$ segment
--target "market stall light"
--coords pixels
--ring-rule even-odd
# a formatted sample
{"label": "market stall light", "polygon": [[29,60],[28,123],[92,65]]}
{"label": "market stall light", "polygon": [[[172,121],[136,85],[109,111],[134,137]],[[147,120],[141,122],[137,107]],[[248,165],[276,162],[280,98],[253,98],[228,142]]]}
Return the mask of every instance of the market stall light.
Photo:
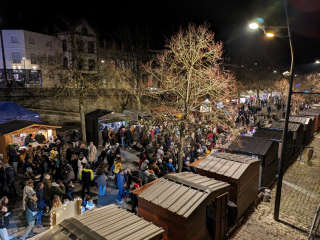
{"label": "market stall light", "polygon": [[269,32],[265,34],[267,35],[265,36],[270,37],[274,37],[274,34]]}

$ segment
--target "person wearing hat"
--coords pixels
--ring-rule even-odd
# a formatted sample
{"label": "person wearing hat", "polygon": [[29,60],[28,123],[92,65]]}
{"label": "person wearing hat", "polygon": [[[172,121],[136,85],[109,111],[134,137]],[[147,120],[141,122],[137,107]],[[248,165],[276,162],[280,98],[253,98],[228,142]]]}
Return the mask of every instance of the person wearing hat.
{"label": "person wearing hat", "polygon": [[25,208],[26,220],[28,224],[28,226],[25,230],[20,239],[26,239],[33,228],[36,220],[38,216],[38,212],[40,209],[37,205],[37,200],[36,193],[34,190],[30,190],[29,194],[24,200],[26,204],[24,205],[26,206]]}
{"label": "person wearing hat", "polygon": [[83,200],[84,196],[85,189],[87,189],[88,194],[91,195],[91,190],[90,192],[91,185],[91,181],[93,181],[94,177],[93,172],[90,168],[90,165],[87,163],[85,167],[81,172],[79,176],[80,180],[81,178],[82,186],[82,198]]}

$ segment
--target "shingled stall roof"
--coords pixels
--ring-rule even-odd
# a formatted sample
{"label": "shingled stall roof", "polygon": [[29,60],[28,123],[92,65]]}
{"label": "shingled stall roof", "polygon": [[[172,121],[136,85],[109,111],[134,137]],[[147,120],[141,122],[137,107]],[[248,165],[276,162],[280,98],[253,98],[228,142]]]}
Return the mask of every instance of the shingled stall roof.
{"label": "shingled stall roof", "polygon": [[[300,123],[295,123],[289,122],[288,125],[288,129],[294,132],[298,131],[301,125]],[[284,122],[275,122],[268,128],[273,129],[271,128],[278,129],[283,129],[284,127]]]}
{"label": "shingled stall roof", "polygon": [[230,144],[228,149],[231,150],[245,152],[250,153],[256,155],[261,155],[261,156],[265,155],[271,146],[273,142],[274,141],[269,140],[253,138],[253,137],[244,136],[240,136]]}
{"label": "shingled stall roof", "polygon": [[113,204],[107,206],[83,213],[77,216],[67,219],[63,221],[53,228],[31,239],[34,240],[62,239],[66,240],[68,239],[77,240],[87,240],[89,239],[102,240],[106,239],[115,240],[119,239],[124,240],[153,239],[162,239],[162,237],[164,230],[145,220]]}
{"label": "shingled stall roof", "polygon": [[186,218],[190,216],[197,207],[208,197],[210,193],[223,188],[231,186],[224,182],[218,181],[214,179],[205,177],[198,174],[194,174],[189,172],[181,172],[183,173],[171,174],[167,175],[163,177],[140,194],[139,197],[179,215],[180,215]]}
{"label": "shingled stall roof", "polygon": [[[260,162],[259,160],[239,155],[232,154],[228,153],[215,153],[208,156],[204,159],[203,160],[199,160],[199,163],[195,166],[199,169],[205,170],[211,172],[228,177],[235,179],[239,179],[243,173],[244,173],[251,163]],[[189,165],[192,166],[192,164]]]}
{"label": "shingled stall roof", "polygon": [[[259,138],[268,139],[276,141],[281,141],[282,139],[282,135],[283,131],[278,129],[264,128],[260,128],[256,130],[256,131],[253,135],[254,138]],[[288,132],[290,131],[289,129]]]}
{"label": "shingled stall roof", "polygon": [[[304,116],[290,116],[289,119],[290,122],[300,123],[304,125],[310,124],[309,123],[312,119],[310,117]],[[283,122],[286,120],[282,119],[279,121]]]}

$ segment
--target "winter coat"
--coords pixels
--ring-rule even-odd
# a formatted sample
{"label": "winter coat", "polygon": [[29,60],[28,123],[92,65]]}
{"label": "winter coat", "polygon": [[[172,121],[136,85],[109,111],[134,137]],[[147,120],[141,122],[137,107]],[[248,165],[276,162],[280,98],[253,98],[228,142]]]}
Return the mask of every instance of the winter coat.
{"label": "winter coat", "polygon": [[132,139],[132,133],[128,128],[125,133],[126,140],[131,139]]}
{"label": "winter coat", "polygon": [[5,184],[5,178],[6,180],[5,174],[5,170],[2,168],[4,167],[0,168],[0,187],[3,187]]}
{"label": "winter coat", "polygon": [[139,179],[141,179],[143,184],[146,184],[147,183],[149,174],[150,174],[148,170],[143,170],[141,168],[138,172]]}
{"label": "winter coat", "polygon": [[23,190],[23,198],[22,205],[22,209],[25,210],[25,203],[26,205],[25,199],[28,195],[29,197],[29,192],[34,189],[30,186],[28,185],[26,185]]}
{"label": "winter coat", "polygon": [[79,176],[79,177],[82,181],[82,186],[88,186],[94,178],[93,171],[90,169],[85,168],[85,169],[82,170]]}
{"label": "winter coat", "polygon": [[60,197],[61,200],[62,198],[65,193],[65,186],[59,186],[57,183],[53,182],[50,189],[50,198],[52,200],[56,194],[57,195]]}
{"label": "winter coat", "polygon": [[84,166],[87,162],[86,158],[84,156],[81,160],[79,157],[78,162],[78,174],[79,176],[83,168],[83,164]]}
{"label": "winter coat", "polygon": [[123,189],[125,184],[125,179],[124,174],[122,171],[120,174],[120,171],[117,175],[117,186],[119,189]]}
{"label": "winter coat", "polygon": [[74,187],[72,186],[67,186],[66,189],[66,193],[65,194],[69,200],[73,201],[74,199]]}
{"label": "winter coat", "polygon": [[129,173],[126,169],[124,172],[125,182],[127,186],[127,188],[130,188],[130,186],[132,182],[132,175],[130,174]]}
{"label": "winter coat", "polygon": [[47,179],[44,179],[43,181],[44,187],[43,189],[44,197],[47,202],[51,202],[50,191],[51,185],[51,181]]}
{"label": "winter coat", "polygon": [[74,178],[74,171],[71,165],[69,164],[68,164],[64,167],[63,172],[64,175],[66,180],[70,180],[70,179]]}
{"label": "winter coat", "polygon": [[71,135],[70,138],[72,142],[78,142],[79,141],[79,137],[77,132],[74,131]]}
{"label": "winter coat", "polygon": [[160,172],[160,170],[157,164],[156,163],[155,161],[154,163],[150,165],[149,169],[152,170],[153,170],[155,175],[156,175],[157,177]]}
{"label": "winter coat", "polygon": [[10,185],[15,182],[15,180],[14,169],[11,167],[7,167],[5,170],[5,174],[6,184],[9,185]]}
{"label": "winter coat", "polygon": [[116,157],[116,154],[111,152],[111,154],[110,152],[107,156],[108,165],[112,166],[110,165],[114,164],[114,161]]}
{"label": "winter coat", "polygon": [[8,228],[7,227],[8,217],[4,215],[8,214],[5,212],[0,212],[0,229]]}
{"label": "winter coat", "polygon": [[16,150],[12,147],[9,152],[9,162],[18,162],[18,150]]}
{"label": "winter coat", "polygon": [[95,158],[96,158],[97,150],[95,146],[93,145],[94,146],[89,146],[88,149],[89,155],[88,153],[88,158],[89,162],[94,162]]}
{"label": "winter coat", "polygon": [[165,165],[167,165],[169,172],[170,173],[175,172],[175,168],[173,167],[172,163],[168,163]]}
{"label": "winter coat", "polygon": [[122,169],[122,163],[116,160],[114,162],[114,172],[115,174],[119,173],[120,169]]}
{"label": "winter coat", "polygon": [[149,183],[157,179],[158,179],[155,175],[154,173],[150,173],[150,175],[148,177],[148,183]]}
{"label": "winter coat", "polygon": [[45,206],[44,202],[45,200],[44,193],[43,189],[41,189],[37,188],[36,190],[36,194],[38,201],[37,199],[37,204],[39,207],[43,207]]}
{"label": "winter coat", "polygon": [[139,134],[137,130],[136,129],[133,133],[133,141],[137,143],[139,142]]}
{"label": "winter coat", "polygon": [[102,186],[106,186],[108,178],[105,174],[103,174],[97,177],[97,185],[98,187]]}
{"label": "winter coat", "polygon": [[33,215],[32,212],[36,212],[40,210],[39,209],[37,206],[37,203],[32,199],[27,196],[25,199],[26,210],[25,212],[26,216],[26,220],[28,223],[33,221],[37,219],[38,215],[38,214]]}
{"label": "winter coat", "polygon": [[108,133],[108,138],[110,139],[114,139],[115,138],[115,134],[113,130],[111,128]]}

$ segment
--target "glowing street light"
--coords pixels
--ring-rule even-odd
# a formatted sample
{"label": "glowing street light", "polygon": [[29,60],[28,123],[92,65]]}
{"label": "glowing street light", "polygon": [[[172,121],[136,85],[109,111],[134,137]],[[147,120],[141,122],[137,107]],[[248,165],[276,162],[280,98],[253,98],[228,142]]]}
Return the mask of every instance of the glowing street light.
{"label": "glowing street light", "polygon": [[276,36],[272,33],[266,33],[266,36],[269,37],[273,37]]}
{"label": "glowing street light", "polygon": [[320,60],[316,60],[315,62],[316,64],[320,64]]}
{"label": "glowing street light", "polygon": [[260,26],[256,23],[250,23],[249,26],[249,28],[254,29],[258,29],[259,27]]}

